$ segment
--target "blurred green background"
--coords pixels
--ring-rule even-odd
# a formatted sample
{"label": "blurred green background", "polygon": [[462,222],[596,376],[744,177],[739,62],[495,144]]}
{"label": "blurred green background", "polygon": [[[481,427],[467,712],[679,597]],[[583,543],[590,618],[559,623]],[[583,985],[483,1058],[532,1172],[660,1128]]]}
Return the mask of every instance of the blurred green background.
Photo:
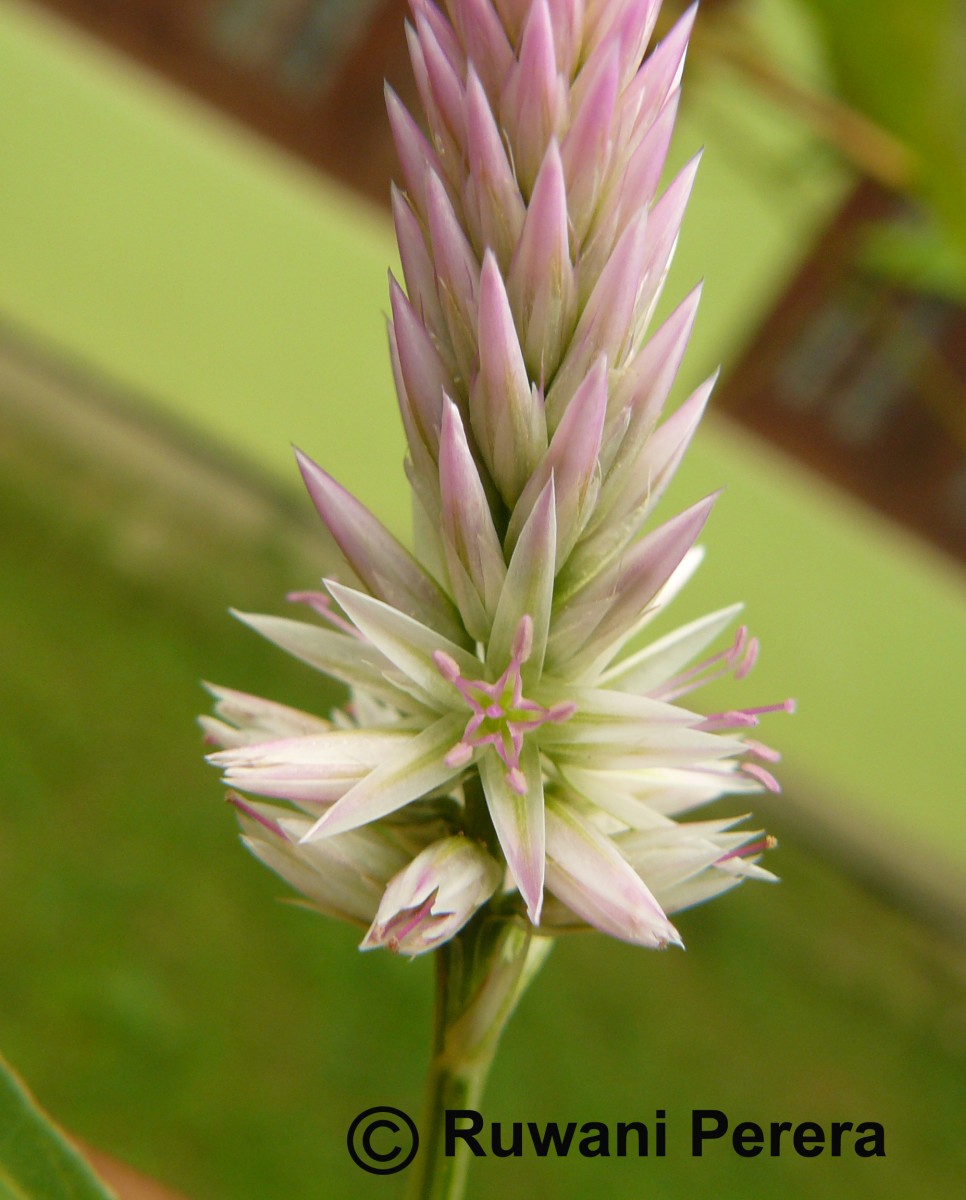
{"label": "blurred green background", "polygon": [[[285,591],[315,585],[326,555],[298,489],[289,443],[298,442],[403,535],[408,505],[385,346],[386,266],[395,256],[385,217],[42,13],[11,3],[0,8],[0,551],[3,573],[0,628],[0,1045],[56,1116],[87,1139],[197,1199],[396,1195],[394,1182],[361,1176],[345,1155],[344,1130],[357,1111],[383,1102],[416,1112],[429,1034],[430,965],[357,954],[353,932],[276,902],[283,887],[243,854],[192,722],[206,703],[201,677],[321,711],[333,700],[325,684],[246,633],[225,608],[280,611]],[[801,711],[767,731],[784,752],[787,797],[755,803],[757,818],[782,835],[779,888],[750,887],[681,919],[687,954],[649,955],[592,936],[559,945],[510,1028],[485,1105],[495,1119],[647,1120],[667,1109],[670,1148],[664,1161],[478,1163],[470,1194],[582,1196],[868,1196],[958,1196],[966,1161],[956,1117],[966,1110],[966,969],[962,955],[966,817],[962,802],[963,598],[960,574],[947,562],[712,416],[665,504],[665,512],[727,483],[707,536],[707,562],[672,614],[677,621],[740,598],[765,650],[752,684],[763,702],[795,694]],[[677,161],[708,145],[667,295],[672,299],[706,276],[702,312],[680,389],[737,355],[849,184],[849,170],[784,110],[752,97],[728,75],[697,72],[677,137]],[[887,1129],[886,1160],[690,1158],[684,1139],[691,1107],[719,1107],[737,1120],[879,1120]],[[803,78],[832,86],[842,71],[859,87],[890,47],[822,29],[840,10],[785,0],[748,5],[755,29]],[[924,190],[940,196],[931,244],[958,245],[944,199],[958,187],[955,167],[930,172]],[[935,165],[941,151],[924,133],[898,128]]]}

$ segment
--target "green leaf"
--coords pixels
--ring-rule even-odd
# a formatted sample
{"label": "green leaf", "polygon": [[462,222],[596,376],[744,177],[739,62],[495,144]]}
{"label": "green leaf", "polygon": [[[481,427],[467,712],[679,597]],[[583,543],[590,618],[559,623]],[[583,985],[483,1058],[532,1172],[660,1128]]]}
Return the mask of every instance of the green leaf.
{"label": "green leaf", "polygon": [[[966,153],[966,72],[961,68],[966,41],[966,12],[960,0],[922,0],[914,6],[903,0],[803,0],[817,24],[841,97],[905,142],[917,155],[918,167],[910,189],[926,206],[936,228],[919,246],[928,257],[909,263],[911,285],[938,286],[941,291],[962,298],[966,293]],[[949,245],[953,258],[937,270],[935,254],[929,254],[937,240]]]}
{"label": "green leaf", "polygon": [[0,1058],[0,1200],[117,1200],[100,1182],[80,1155],[48,1119],[2,1058]]}

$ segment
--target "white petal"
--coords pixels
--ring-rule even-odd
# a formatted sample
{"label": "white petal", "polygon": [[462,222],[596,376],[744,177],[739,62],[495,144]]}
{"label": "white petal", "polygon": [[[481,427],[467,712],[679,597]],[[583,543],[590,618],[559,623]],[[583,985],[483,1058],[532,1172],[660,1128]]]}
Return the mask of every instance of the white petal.
{"label": "white petal", "polygon": [[527,906],[529,918],[534,925],[539,923],[542,905],[545,862],[544,798],[542,771],[537,748],[529,740],[524,746],[521,756],[521,767],[527,783],[527,793],[521,796],[509,787],[506,776],[506,766],[491,747],[479,757],[479,770],[491,818],[513,878]]}
{"label": "white petal", "polygon": [[449,768],[445,762],[446,753],[459,738],[465,722],[459,714],[448,714],[420,733],[412,736],[394,755],[382,762],[351,789],[319,819],[303,837],[304,842],[333,835],[378,819],[425,795],[455,778],[462,768]]}
{"label": "white petal", "polygon": [[443,651],[457,662],[462,673],[472,677],[479,671],[480,661],[440,634],[394,608],[360,592],[326,581],[330,592],[358,628],[375,647],[416,685],[417,693],[425,703],[440,712],[450,711],[459,699],[451,684],[442,677],[433,660],[434,651]]}
{"label": "white petal", "polygon": [[661,949],[670,943],[681,944],[679,936],[648,888],[610,840],[579,815],[573,806],[555,797],[547,803],[547,885],[555,895],[591,925],[623,940]]}
{"label": "white petal", "polygon": [[408,712],[425,711],[426,705],[415,705],[409,695],[392,685],[393,664],[374,647],[357,638],[307,623],[270,615],[248,614],[232,610],[236,616],[265,638],[307,664],[347,684],[364,687],[374,695]]}

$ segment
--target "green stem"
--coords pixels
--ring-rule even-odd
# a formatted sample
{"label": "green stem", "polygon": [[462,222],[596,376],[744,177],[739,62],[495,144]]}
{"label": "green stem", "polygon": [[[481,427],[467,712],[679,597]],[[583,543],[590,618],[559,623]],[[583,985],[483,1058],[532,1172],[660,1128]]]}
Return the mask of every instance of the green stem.
{"label": "green stem", "polygon": [[533,937],[530,925],[517,917],[500,917],[482,914],[436,952],[437,982],[434,1021],[433,1054],[428,1076],[419,1151],[410,1181],[408,1200],[462,1200],[470,1155],[462,1141],[453,1154],[446,1154],[445,1125],[447,1110],[478,1108],[502,1031],[527,986],[550,950],[551,939]]}

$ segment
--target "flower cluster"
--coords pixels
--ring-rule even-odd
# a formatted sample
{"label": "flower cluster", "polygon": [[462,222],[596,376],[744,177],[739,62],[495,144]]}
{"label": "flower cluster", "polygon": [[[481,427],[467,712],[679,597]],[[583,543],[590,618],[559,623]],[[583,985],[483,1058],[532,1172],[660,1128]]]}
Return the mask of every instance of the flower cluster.
{"label": "flower cluster", "polygon": [[406,288],[391,280],[390,354],[408,447],[407,471],[415,500],[415,551],[411,554],[355,499],[308,457],[298,456],[305,484],[344,561],[340,580],[293,598],[309,605],[322,623],[263,616],[243,617],[259,634],[350,688],[348,705],[325,720],[238,692],[215,688],[216,716],[202,720],[227,784],[264,800],[233,797],[251,850],[319,908],[368,927],[363,943],[417,955],[452,937],[483,905],[523,915],[546,933],[589,925],[645,947],[681,942],[667,914],[769,873],[756,864],[766,843],[727,820],[678,821],[679,816],[726,793],[778,789],[766,765],[778,755],[746,735],[765,711],[791,710],[791,703],[702,715],[678,703],[714,676],[747,676],[758,650],[742,627],[726,650],[707,653],[736,620],[740,605],[719,611],[635,650],[635,638],[691,574],[713,495],[656,527],[650,517],[700,420],[713,380],[660,420],[696,315],[697,290],[646,340],[645,334],[671,259],[697,163],[691,161],[659,196],[693,10],[647,55],[660,0],[449,0],[444,11],[428,0],[412,0],[409,48],[429,137],[390,91],[387,102],[405,186],[391,195]]}

